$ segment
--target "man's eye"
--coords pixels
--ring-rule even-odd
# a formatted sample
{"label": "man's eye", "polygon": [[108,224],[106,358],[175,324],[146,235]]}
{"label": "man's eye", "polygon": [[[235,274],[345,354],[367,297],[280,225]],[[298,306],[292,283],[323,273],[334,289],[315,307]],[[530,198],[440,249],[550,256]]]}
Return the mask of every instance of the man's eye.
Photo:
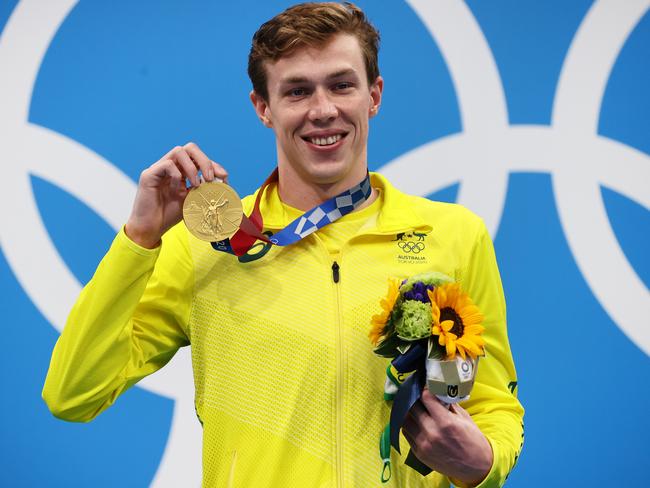
{"label": "man's eye", "polygon": [[348,82],[340,82],[335,85],[336,90],[346,90],[352,87],[353,86],[352,83]]}
{"label": "man's eye", "polygon": [[306,94],[306,90],[303,88],[294,88],[290,90],[289,90],[288,94],[292,97],[300,97],[305,95]]}

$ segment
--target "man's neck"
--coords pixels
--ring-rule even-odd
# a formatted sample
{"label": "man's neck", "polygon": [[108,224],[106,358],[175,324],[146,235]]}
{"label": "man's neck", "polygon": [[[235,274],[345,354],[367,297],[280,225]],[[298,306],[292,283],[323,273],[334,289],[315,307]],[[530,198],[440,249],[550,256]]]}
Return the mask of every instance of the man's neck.
{"label": "man's neck", "polygon": [[[347,190],[362,181],[363,176],[359,178],[359,181],[349,182],[340,182],[329,184],[307,184],[301,181],[297,182],[293,181],[290,177],[284,177],[281,171],[278,186],[279,196],[283,203],[297,209],[303,211],[307,211],[317,206]],[[377,198],[377,191],[373,188],[370,196],[357,210],[364,208],[372,203]]]}

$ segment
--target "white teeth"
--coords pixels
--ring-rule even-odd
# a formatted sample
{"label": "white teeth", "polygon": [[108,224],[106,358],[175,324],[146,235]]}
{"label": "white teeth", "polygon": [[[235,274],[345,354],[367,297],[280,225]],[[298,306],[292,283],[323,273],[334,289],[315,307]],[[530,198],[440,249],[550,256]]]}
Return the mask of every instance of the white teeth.
{"label": "white teeth", "polygon": [[331,145],[337,142],[342,138],[342,134],[337,134],[337,135],[326,137],[313,137],[309,139],[312,144],[318,145],[320,146]]}

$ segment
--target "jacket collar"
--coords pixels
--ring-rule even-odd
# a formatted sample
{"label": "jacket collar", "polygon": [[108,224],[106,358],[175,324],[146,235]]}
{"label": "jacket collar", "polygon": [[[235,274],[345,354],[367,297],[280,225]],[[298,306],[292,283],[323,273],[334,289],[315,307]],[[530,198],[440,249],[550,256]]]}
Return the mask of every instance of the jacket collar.
{"label": "jacket collar", "polygon": [[371,173],[371,180],[372,186],[381,190],[383,194],[383,204],[377,219],[377,224],[375,230],[377,233],[386,234],[394,233],[412,229],[421,229],[427,231],[432,230],[432,226],[421,217],[414,208],[413,196],[408,195],[398,190],[382,175],[378,173]]}
{"label": "jacket collar", "polygon": [[[403,193],[390,184],[384,176],[378,173],[370,172],[371,185],[381,191],[383,200],[381,208],[375,222],[364,228],[364,233],[391,234],[413,229],[431,230],[433,228],[413,208],[413,197]],[[291,220],[279,198],[276,182],[265,187],[260,203],[260,208],[264,221],[264,229],[280,229],[286,226]],[[254,194],[246,197],[243,201],[244,210],[248,216],[252,210],[253,204],[259,189]]]}

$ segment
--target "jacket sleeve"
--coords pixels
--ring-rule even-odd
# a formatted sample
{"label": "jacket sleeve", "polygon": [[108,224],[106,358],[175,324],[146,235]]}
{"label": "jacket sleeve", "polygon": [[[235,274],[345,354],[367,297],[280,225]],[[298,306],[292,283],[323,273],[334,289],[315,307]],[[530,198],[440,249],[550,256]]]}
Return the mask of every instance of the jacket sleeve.
{"label": "jacket sleeve", "polygon": [[50,410],[55,416],[65,420],[85,422],[91,420],[116,401],[118,396],[144,377],[156,371],[167,363],[179,348],[189,344],[188,322],[192,298],[193,270],[185,233],[177,225],[163,237],[163,243],[159,248],[151,250],[140,247],[129,239],[123,230],[119,232],[91,280],[82,291],[68,318],[63,331],[54,348],[42,395]]}
{"label": "jacket sleeve", "polygon": [[[483,313],[485,331],[482,335],[486,341],[486,356],[479,360],[477,376],[469,399],[461,405],[466,409],[489,442],[493,451],[494,460],[490,472],[478,486],[484,488],[502,486],[517,460],[523,444],[523,409],[516,396],[517,379],[507,333],[505,299],[492,242],[484,225],[481,221],[467,264],[462,273],[461,286]],[[462,483],[455,484],[462,487]]]}

